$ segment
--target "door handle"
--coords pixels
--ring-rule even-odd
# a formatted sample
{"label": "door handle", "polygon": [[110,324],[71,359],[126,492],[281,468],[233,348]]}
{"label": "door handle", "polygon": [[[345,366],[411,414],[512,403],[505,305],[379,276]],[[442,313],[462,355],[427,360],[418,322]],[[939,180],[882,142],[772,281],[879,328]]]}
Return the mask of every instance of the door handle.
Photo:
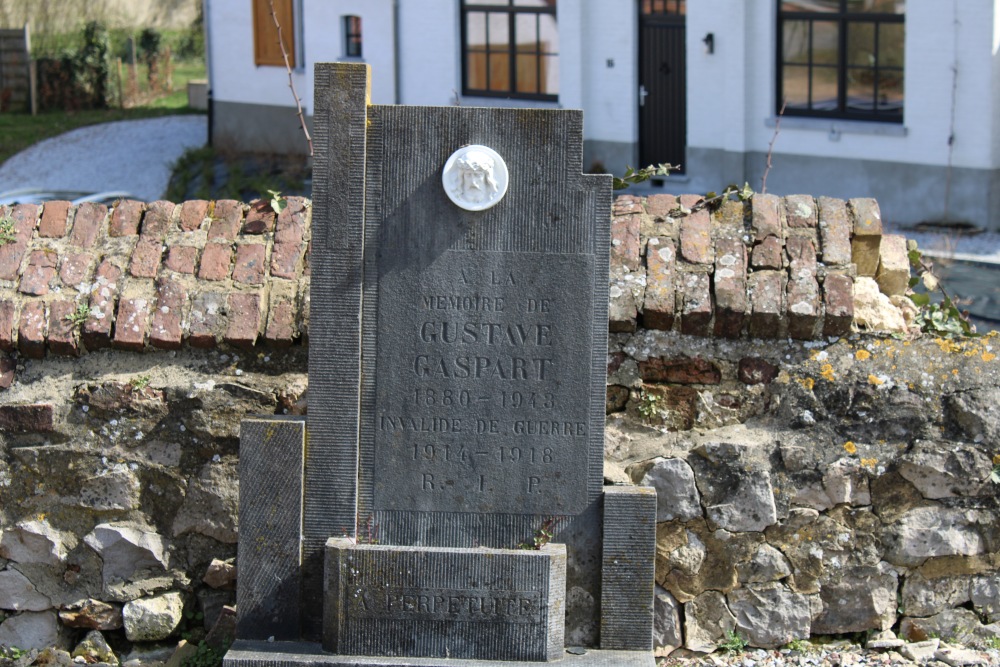
{"label": "door handle", "polygon": [[639,88],[639,106],[642,107],[644,106],[646,98],[649,94],[645,86],[641,84]]}

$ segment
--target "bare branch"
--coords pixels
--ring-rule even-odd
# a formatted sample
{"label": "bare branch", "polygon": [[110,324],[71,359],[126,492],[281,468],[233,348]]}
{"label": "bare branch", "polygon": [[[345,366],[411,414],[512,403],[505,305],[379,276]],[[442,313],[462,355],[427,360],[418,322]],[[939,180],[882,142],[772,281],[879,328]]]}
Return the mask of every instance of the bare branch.
{"label": "bare branch", "polygon": [[312,157],[314,153],[313,143],[306,124],[301,100],[294,85],[293,74],[288,52],[284,43],[283,37],[282,28],[276,13],[273,0],[268,0],[272,19],[277,30],[278,43],[283,57],[288,77],[288,84],[296,104],[297,112],[301,128],[308,145],[309,156]]}
{"label": "bare branch", "polygon": [[767,179],[772,166],[773,147],[780,132],[780,125],[787,103],[787,98],[783,103],[776,118],[775,129],[769,145],[764,173],[762,177],[762,181],[761,194],[767,193],[766,186]]}

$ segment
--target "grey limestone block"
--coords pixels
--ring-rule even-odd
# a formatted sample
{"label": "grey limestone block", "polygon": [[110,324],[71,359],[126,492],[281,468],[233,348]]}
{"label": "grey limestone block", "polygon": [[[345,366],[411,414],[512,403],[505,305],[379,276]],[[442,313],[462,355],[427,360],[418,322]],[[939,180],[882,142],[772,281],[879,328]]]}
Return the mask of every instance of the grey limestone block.
{"label": "grey limestone block", "polygon": [[604,494],[604,527],[600,640],[602,649],[635,650],[652,650],[652,645],[657,499],[655,489],[648,487],[606,487]]}
{"label": "grey limestone block", "polygon": [[262,417],[244,420],[241,425],[239,471],[240,486],[239,505],[240,536],[237,553],[239,572],[237,583],[237,637],[243,639],[261,639],[296,640],[300,638],[300,555],[303,470],[303,459],[306,427],[303,418]]}
{"label": "grey limestone block", "polygon": [[566,572],[566,545],[549,543],[538,550],[439,548],[357,544],[348,538],[331,538],[326,545],[323,647],[330,652],[349,655],[460,658],[486,660],[552,660],[563,656]]}

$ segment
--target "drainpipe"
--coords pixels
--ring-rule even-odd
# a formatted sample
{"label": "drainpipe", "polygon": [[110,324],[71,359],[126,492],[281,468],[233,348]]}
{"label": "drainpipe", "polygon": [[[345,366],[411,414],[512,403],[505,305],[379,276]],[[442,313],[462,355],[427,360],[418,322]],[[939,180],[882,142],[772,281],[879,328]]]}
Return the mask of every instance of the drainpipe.
{"label": "drainpipe", "polygon": [[211,56],[212,43],[211,38],[210,0],[202,0],[203,24],[205,47],[206,69],[208,81],[207,91],[208,121],[207,146],[213,146],[214,109],[213,88],[215,78],[212,71],[213,58]]}
{"label": "drainpipe", "polygon": [[400,12],[399,0],[393,0],[392,12],[393,14],[393,49],[394,71],[395,104],[401,104],[401,74],[400,70],[401,66],[400,41],[399,10]]}

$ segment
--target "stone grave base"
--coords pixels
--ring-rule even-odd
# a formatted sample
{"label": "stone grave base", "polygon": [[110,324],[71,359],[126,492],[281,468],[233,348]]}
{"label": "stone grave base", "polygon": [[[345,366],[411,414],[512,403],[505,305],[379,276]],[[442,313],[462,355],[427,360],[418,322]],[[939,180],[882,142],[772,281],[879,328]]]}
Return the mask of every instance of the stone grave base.
{"label": "stone grave base", "polygon": [[319,643],[236,641],[223,659],[223,667],[496,667],[540,667],[547,664],[556,667],[655,667],[655,660],[651,651],[625,651],[586,649],[586,653],[577,655],[566,652],[561,659],[547,662],[499,661],[460,659],[393,657],[348,656],[325,653]]}

